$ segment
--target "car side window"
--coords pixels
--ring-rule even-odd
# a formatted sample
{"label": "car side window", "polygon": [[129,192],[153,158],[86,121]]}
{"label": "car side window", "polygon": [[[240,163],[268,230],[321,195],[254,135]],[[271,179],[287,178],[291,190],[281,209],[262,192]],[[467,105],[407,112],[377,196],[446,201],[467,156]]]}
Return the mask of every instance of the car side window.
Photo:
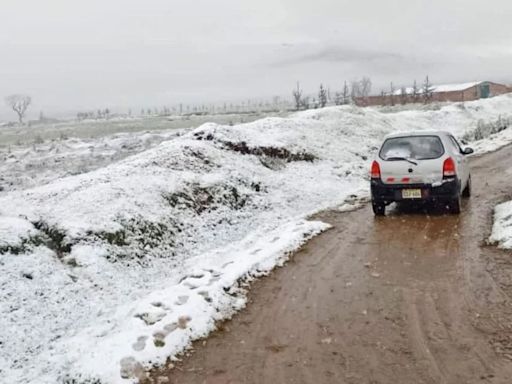
{"label": "car side window", "polygon": [[458,142],[457,141],[454,137],[450,135],[449,137],[451,142],[452,142],[453,145],[457,152],[462,153],[462,149]]}

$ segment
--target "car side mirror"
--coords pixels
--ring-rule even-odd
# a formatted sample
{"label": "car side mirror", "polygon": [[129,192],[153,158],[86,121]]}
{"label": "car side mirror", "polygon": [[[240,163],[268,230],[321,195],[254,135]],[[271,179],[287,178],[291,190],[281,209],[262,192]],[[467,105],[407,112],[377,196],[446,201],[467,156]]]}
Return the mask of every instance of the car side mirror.
{"label": "car side mirror", "polygon": [[466,147],[466,148],[462,150],[462,153],[465,155],[473,154],[474,152],[474,150],[472,148],[468,147]]}

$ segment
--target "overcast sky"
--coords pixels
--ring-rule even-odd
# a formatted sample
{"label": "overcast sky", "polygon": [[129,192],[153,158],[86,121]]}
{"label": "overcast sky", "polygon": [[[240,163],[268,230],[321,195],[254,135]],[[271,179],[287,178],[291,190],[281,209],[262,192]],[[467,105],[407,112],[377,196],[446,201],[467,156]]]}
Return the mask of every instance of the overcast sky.
{"label": "overcast sky", "polygon": [[[512,0],[351,0],[260,0],[256,1],[236,0],[0,0],[0,98],[12,93],[28,93],[34,98],[33,112],[59,113],[108,107],[115,109],[149,107],[187,103],[219,102],[253,98],[270,98],[274,95],[288,96],[296,81],[300,80],[305,90],[315,92],[321,82],[335,90],[342,87],[343,81],[368,76],[372,78],[374,94],[393,81],[398,86],[411,84],[414,79],[421,81],[427,73],[434,83],[488,80],[512,82]],[[1,103],[0,120],[13,118]]]}

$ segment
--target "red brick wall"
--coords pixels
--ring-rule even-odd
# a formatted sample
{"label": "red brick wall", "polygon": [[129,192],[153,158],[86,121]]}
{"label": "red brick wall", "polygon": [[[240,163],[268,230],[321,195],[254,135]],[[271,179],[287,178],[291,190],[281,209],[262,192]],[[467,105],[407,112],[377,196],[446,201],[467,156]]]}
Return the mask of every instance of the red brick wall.
{"label": "red brick wall", "polygon": [[507,93],[512,92],[512,89],[509,87],[505,85],[494,83],[489,82],[490,88],[490,95],[493,96],[499,95]]}
{"label": "red brick wall", "polygon": [[432,99],[433,101],[444,102],[457,102],[470,101],[479,99],[479,85],[460,91],[454,91],[434,93]]}
{"label": "red brick wall", "polygon": [[480,98],[480,89],[479,91],[480,85],[478,85],[473,87],[472,87],[463,91],[463,100],[460,101],[469,101],[476,100]]}
{"label": "red brick wall", "polygon": [[389,104],[389,101],[387,101],[388,97],[386,96],[370,96],[366,98],[359,97],[361,98],[355,98],[355,104],[358,106],[374,106],[385,105]]}

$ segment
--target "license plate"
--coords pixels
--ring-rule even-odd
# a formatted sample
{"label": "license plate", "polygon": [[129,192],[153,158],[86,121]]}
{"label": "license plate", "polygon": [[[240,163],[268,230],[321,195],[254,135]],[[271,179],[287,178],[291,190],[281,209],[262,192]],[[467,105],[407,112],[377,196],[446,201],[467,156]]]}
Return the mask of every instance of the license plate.
{"label": "license plate", "polygon": [[405,199],[421,199],[422,197],[421,189],[405,189],[403,190],[402,191],[402,198]]}

